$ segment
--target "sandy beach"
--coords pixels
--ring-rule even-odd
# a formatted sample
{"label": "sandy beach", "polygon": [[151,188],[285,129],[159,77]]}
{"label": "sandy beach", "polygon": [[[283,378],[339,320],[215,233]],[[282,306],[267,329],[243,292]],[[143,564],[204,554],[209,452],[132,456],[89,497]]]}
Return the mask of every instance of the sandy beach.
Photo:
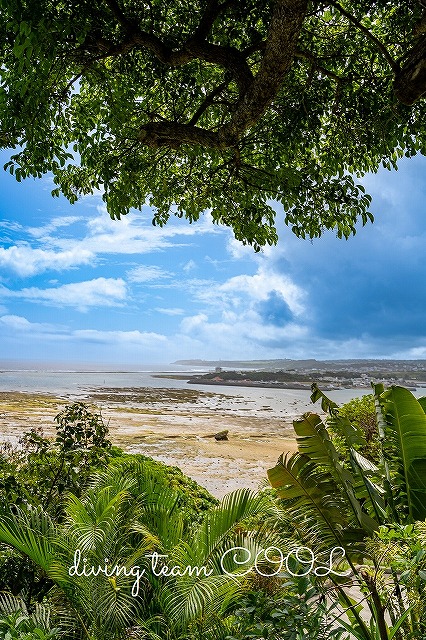
{"label": "sandy beach", "polygon": [[[248,410],[234,397],[192,389],[148,388],[96,388],[86,392],[85,397],[79,397],[100,413],[109,427],[111,441],[130,453],[143,453],[163,462],[180,467],[182,471],[219,498],[235,488],[246,487],[257,488],[266,478],[266,470],[273,466],[281,453],[295,450],[294,432],[291,421],[268,415],[268,405],[255,412]],[[46,436],[54,435],[54,417],[71,399],[64,396],[19,392],[0,392],[0,433],[3,440],[16,440],[32,427],[42,427]],[[229,430],[228,441],[216,441],[212,436],[221,430]]]}

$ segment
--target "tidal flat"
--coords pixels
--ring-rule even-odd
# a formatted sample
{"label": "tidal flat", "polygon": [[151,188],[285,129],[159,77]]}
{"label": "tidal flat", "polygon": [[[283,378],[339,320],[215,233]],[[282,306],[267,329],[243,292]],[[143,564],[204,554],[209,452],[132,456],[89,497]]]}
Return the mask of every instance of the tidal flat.
{"label": "tidal flat", "polygon": [[[55,430],[54,418],[64,406],[77,399],[87,403],[93,411],[100,412],[109,429],[109,437],[113,443],[130,453],[141,453],[179,468],[218,498],[238,487],[257,488],[266,478],[266,470],[274,465],[281,453],[296,450],[292,420],[275,415],[267,404],[253,408],[240,396],[190,389],[140,387],[118,388],[96,387],[85,389],[77,398],[61,395],[21,392],[0,392],[0,432],[2,440],[17,441],[22,434],[32,428],[42,428],[45,436],[53,437]],[[228,441],[216,441],[212,436],[222,430],[229,430]],[[303,401],[295,401],[292,411],[296,414],[307,410]]]}

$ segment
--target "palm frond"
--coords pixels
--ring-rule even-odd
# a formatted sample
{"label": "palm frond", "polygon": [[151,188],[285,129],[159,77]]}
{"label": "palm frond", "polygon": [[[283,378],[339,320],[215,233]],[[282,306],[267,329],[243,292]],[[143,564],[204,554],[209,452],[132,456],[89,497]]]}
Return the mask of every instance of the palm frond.
{"label": "palm frond", "polygon": [[[17,509],[15,513],[0,517],[0,542],[11,546],[29,558],[49,575],[60,565],[60,560],[57,555],[61,552],[59,532],[47,514],[39,508],[30,508],[26,510]],[[69,582],[65,574],[61,572],[61,580],[65,583]]]}
{"label": "palm frond", "polygon": [[206,619],[220,611],[225,599],[240,597],[245,590],[241,582],[225,575],[215,575],[202,579],[191,577],[177,581],[172,587],[167,585],[163,589],[162,598],[162,604],[167,615],[178,624],[188,625],[193,620],[200,618]]}
{"label": "palm frond", "polygon": [[104,487],[98,491],[91,489],[82,501],[73,494],[68,495],[65,507],[66,520],[70,534],[75,538],[76,546],[83,550],[95,549],[104,543],[107,538],[117,527],[122,520],[120,516],[124,506],[128,503],[129,495],[126,491],[112,492],[110,487]]}
{"label": "palm frond", "polygon": [[214,556],[223,547],[223,543],[238,524],[249,518],[267,514],[271,507],[268,496],[245,489],[240,489],[226,495],[217,507],[208,512],[200,526],[193,533],[191,548],[198,554],[198,558],[207,562],[209,558]]}

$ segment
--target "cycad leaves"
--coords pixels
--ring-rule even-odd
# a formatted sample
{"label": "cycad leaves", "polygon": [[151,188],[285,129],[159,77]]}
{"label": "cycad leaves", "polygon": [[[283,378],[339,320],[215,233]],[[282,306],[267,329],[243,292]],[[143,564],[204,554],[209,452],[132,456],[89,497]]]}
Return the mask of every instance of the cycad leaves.
{"label": "cycad leaves", "polygon": [[410,520],[424,520],[426,516],[426,415],[422,406],[408,389],[394,386],[381,395],[386,419],[386,435],[394,446],[397,457],[397,473],[392,477],[393,482],[399,485],[398,490],[404,494],[409,513]]}
{"label": "cycad leaves", "polygon": [[84,551],[99,548],[111,533],[117,530],[120,522],[120,512],[129,495],[124,491],[112,495],[109,486],[96,491],[90,491],[86,500],[82,501],[71,493],[67,498],[66,512],[69,532],[75,539],[77,547]]}
{"label": "cycad leaves", "polygon": [[0,518],[0,542],[12,546],[22,554],[28,557],[48,575],[57,577],[59,585],[69,582],[65,573],[59,570],[58,555],[60,551],[58,543],[57,530],[47,514],[38,509],[31,508],[26,511],[18,509],[16,513]]}

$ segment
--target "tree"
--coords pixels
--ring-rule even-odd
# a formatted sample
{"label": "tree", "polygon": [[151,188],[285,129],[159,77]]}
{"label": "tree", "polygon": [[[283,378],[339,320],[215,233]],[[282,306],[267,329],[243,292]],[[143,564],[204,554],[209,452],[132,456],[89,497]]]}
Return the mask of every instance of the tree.
{"label": "tree", "polygon": [[339,237],[350,237],[359,218],[364,224],[373,217],[368,210],[371,199],[353,178],[383,166],[396,168],[398,158],[426,152],[425,117],[421,98],[426,92],[426,15],[423,1],[355,0],[330,1],[286,0],[150,0],[104,0],[101,4],[83,0],[3,0],[0,4],[0,38],[2,53],[0,100],[0,145],[17,150],[5,166],[19,179],[52,171],[56,185],[54,196],[62,193],[71,201],[100,187],[112,219],[148,203],[154,208],[154,224],[164,225],[172,212],[193,221],[209,209],[214,221],[231,227],[238,239],[258,249],[277,240],[271,199],[283,204],[286,222],[297,236],[319,237],[324,229],[334,229]]}

